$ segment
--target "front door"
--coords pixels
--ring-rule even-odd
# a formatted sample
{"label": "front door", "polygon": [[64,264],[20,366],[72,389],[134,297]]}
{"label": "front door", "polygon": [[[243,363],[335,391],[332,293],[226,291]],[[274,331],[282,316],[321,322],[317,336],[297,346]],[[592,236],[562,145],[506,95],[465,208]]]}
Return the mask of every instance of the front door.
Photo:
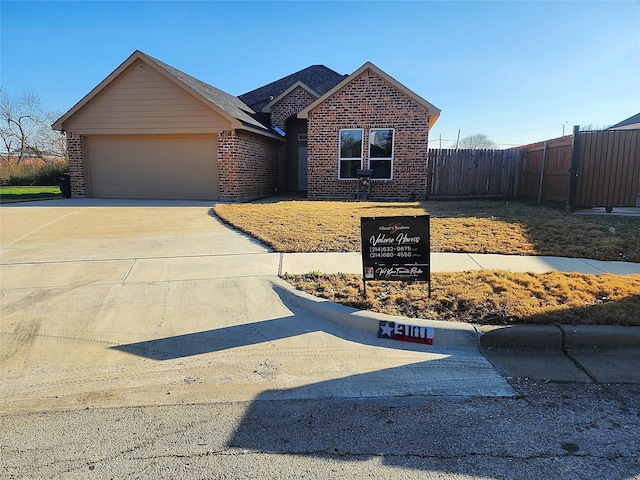
{"label": "front door", "polygon": [[286,121],[286,152],[285,185],[286,191],[295,192],[303,192],[307,190],[307,171],[308,167],[307,154],[307,122],[303,119],[298,119],[294,115]]}
{"label": "front door", "polygon": [[307,191],[307,171],[308,167],[307,160],[307,147],[299,147],[298,152],[298,191]]}

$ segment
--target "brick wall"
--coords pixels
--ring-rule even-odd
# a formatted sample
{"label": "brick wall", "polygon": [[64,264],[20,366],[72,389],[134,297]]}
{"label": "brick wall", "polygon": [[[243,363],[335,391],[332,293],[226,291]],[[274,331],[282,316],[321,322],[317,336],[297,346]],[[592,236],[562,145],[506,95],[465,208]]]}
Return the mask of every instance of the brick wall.
{"label": "brick wall", "polygon": [[280,141],[250,132],[237,130],[221,132],[218,136],[218,156],[220,176],[220,199],[228,201],[240,201],[269,196],[284,190],[284,173],[285,143]]}
{"label": "brick wall", "polygon": [[363,168],[368,167],[368,136],[370,128],[394,128],[394,147],[393,180],[373,180],[371,186],[371,198],[378,200],[391,200],[424,199],[426,195],[427,175],[428,129],[429,112],[427,108],[419,104],[368,69],[308,114],[308,199],[354,199],[357,187],[355,180],[338,180],[338,156],[339,130],[343,128],[360,128],[364,129]]}
{"label": "brick wall", "polygon": [[82,139],[81,135],[71,132],[66,132],[67,146],[67,150],[69,162],[71,189],[72,196],[86,196],[86,186],[84,162],[83,147]]}
{"label": "brick wall", "polygon": [[293,115],[298,113],[316,100],[314,96],[302,87],[298,86],[271,108],[270,112],[272,125],[286,131],[286,120]]}

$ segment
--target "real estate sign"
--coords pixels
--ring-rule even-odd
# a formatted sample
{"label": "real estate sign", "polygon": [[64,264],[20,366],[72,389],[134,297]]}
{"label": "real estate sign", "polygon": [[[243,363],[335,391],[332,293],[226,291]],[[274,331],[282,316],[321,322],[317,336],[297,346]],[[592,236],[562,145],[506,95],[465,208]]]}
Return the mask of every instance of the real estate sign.
{"label": "real estate sign", "polygon": [[430,215],[422,216],[366,217],[361,217],[362,256],[364,281],[372,280],[428,281],[430,291]]}

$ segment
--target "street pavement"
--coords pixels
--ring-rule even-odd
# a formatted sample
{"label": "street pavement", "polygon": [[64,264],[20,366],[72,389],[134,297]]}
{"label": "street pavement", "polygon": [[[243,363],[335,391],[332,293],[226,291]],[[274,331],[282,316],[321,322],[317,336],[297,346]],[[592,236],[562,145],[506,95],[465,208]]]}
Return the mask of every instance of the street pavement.
{"label": "street pavement", "polygon": [[[358,254],[278,254],[215,219],[207,202],[151,202],[74,199],[0,207],[0,365],[1,477],[94,478],[337,478],[375,476],[382,478],[450,478],[451,472],[463,472],[458,478],[629,478],[638,475],[640,354],[638,327],[526,326],[493,328],[441,322],[409,321],[434,330],[433,346],[377,338],[378,321],[398,321],[393,317],[358,311],[298,292],[277,276],[284,273],[361,272]],[[558,258],[432,254],[432,271],[496,268],[536,271],[561,270],[594,273],[640,274],[639,264]],[[601,402],[589,409],[589,401]]]}
{"label": "street pavement", "polygon": [[0,416],[0,478],[61,479],[283,479],[429,479],[480,480],[494,479],[631,480],[640,477],[640,386],[538,382],[521,379],[513,383],[518,395],[510,397],[465,397],[425,396],[348,399],[308,399],[277,401],[230,402],[119,408],[92,408]]}

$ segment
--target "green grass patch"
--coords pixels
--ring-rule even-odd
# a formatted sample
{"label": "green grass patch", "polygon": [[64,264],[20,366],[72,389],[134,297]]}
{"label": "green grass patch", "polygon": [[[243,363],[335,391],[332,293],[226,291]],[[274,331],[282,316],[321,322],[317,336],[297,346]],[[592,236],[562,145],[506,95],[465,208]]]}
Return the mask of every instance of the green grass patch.
{"label": "green grass patch", "polygon": [[24,201],[43,200],[49,199],[62,198],[61,192],[59,186],[4,186],[0,188],[0,203],[12,203]]}

